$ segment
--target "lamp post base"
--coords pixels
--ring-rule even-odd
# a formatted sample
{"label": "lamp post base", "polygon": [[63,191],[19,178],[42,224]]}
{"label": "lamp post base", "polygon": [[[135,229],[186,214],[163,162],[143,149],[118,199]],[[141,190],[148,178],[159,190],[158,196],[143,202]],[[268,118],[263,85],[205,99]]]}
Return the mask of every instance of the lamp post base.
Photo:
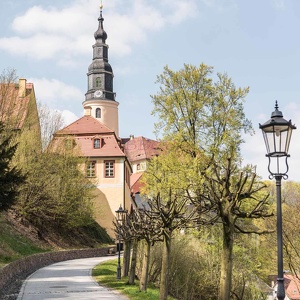
{"label": "lamp post base", "polygon": [[277,278],[277,299],[280,300],[284,300],[285,296],[284,282],[284,278]]}
{"label": "lamp post base", "polygon": [[117,267],[117,280],[120,280],[121,278],[121,267],[119,264]]}

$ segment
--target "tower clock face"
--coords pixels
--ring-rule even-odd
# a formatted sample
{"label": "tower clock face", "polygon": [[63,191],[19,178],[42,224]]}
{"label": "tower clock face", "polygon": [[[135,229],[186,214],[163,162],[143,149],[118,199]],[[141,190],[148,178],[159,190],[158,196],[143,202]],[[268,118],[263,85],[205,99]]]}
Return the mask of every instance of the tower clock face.
{"label": "tower clock face", "polygon": [[94,93],[94,97],[98,98],[102,96],[103,94],[104,93],[100,90],[96,90]]}

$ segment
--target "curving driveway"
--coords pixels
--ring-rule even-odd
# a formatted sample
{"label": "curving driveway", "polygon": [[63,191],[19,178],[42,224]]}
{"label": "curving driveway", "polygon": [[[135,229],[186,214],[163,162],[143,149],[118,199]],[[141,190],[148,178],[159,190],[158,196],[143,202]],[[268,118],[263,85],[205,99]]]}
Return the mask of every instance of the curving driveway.
{"label": "curving driveway", "polygon": [[102,257],[79,259],[60,262],[43,268],[38,270],[26,279],[17,298],[19,300],[33,300],[54,299],[59,300],[76,299],[85,300],[101,299],[128,300],[128,298],[103,286],[99,286],[94,280],[91,275],[92,268],[96,265],[107,260],[115,258],[117,256],[111,256],[107,257]]}

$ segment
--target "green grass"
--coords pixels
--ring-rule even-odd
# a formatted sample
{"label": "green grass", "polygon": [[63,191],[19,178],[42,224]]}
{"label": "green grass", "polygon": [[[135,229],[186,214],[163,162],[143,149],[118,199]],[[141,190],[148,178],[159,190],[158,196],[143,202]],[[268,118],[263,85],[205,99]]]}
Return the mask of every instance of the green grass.
{"label": "green grass", "polygon": [[[128,277],[125,277],[120,280],[116,280],[117,259],[113,259],[98,265],[93,269],[93,275],[99,284],[103,285],[118,291],[125,295],[130,299],[135,300],[155,300],[159,299],[159,292],[158,288],[154,287],[153,285],[149,285],[146,292],[139,292],[139,281],[137,280],[135,281],[135,285],[130,285],[126,282],[128,282]],[[173,298],[168,296],[168,300],[176,300]]]}
{"label": "green grass", "polygon": [[32,242],[21,235],[7,222],[2,214],[0,214],[0,267],[8,263],[21,258],[25,256],[31,255],[37,253],[45,252],[46,250],[41,248],[37,246]]}

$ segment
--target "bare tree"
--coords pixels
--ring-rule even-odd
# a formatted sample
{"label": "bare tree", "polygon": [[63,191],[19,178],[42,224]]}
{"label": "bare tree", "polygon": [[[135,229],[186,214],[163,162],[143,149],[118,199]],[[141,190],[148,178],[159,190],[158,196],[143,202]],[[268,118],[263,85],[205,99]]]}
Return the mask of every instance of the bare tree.
{"label": "bare tree", "polygon": [[[205,179],[203,182],[203,188],[198,203],[200,206],[204,203],[210,206],[209,215],[205,216],[204,222],[212,223],[221,222],[223,230],[223,243],[221,257],[221,269],[219,291],[218,300],[229,300],[231,296],[232,275],[233,263],[232,255],[233,251],[234,239],[236,233],[251,234],[249,233],[263,234],[269,232],[268,230],[260,230],[253,222],[253,220],[274,216],[268,203],[269,194],[263,190],[267,187],[261,182],[256,179],[256,174],[247,168],[240,170],[234,160],[228,158],[227,165],[221,166],[214,164],[209,167],[203,175]],[[199,220],[203,219],[203,210],[199,216]]]}
{"label": "bare tree", "polygon": [[41,130],[42,150],[46,149],[48,145],[52,138],[53,134],[64,126],[64,120],[62,115],[60,111],[50,109],[46,104],[44,104],[38,103],[38,111],[40,122]]}

